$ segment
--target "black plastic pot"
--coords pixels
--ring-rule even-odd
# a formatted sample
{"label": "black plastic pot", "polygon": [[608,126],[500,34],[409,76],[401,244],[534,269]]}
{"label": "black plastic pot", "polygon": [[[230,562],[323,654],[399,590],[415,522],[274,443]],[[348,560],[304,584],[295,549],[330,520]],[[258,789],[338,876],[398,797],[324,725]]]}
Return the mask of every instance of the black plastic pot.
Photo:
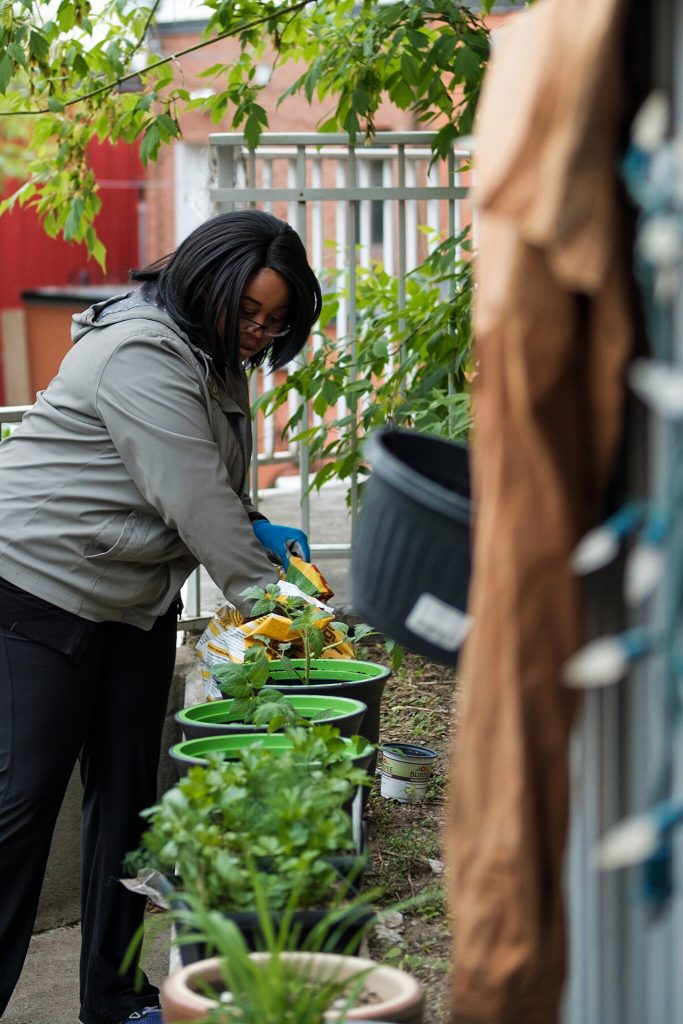
{"label": "black plastic pot", "polygon": [[[318,952],[338,953],[345,954],[351,949],[352,954],[357,952],[357,946],[377,915],[366,907],[352,909],[340,917],[339,922],[322,943]],[[304,949],[314,930],[330,913],[329,907],[318,909],[297,911],[292,915],[291,951]],[[241,932],[250,951],[258,951],[265,948],[266,944],[256,912],[242,912],[238,913],[225,913],[225,917],[234,922]],[[180,955],[183,966],[203,960],[215,953],[203,943],[181,943],[179,945]],[[279,918],[276,913],[273,917],[273,924],[277,930]],[[182,939],[182,929],[178,930],[178,936]],[[356,939],[360,931],[361,935]]]}
{"label": "black plastic pot", "polygon": [[[301,679],[304,663],[302,659],[292,659],[288,662],[272,661],[270,665],[271,672],[269,682],[288,696],[296,694],[318,694],[353,698],[364,703],[367,708],[358,733],[373,744],[379,743],[380,709],[383,692],[391,672],[384,666],[369,662],[340,659],[314,659],[311,664],[311,679],[307,685]],[[377,764],[377,751],[371,760],[368,770],[373,775]]]}
{"label": "black plastic pot", "polygon": [[470,553],[471,505],[468,451],[467,446],[410,430],[384,429],[369,436],[365,452],[372,471],[365,486],[352,549],[352,604],[355,612],[369,623],[414,652],[445,664],[456,665],[459,650],[470,624],[466,613],[471,567]]}

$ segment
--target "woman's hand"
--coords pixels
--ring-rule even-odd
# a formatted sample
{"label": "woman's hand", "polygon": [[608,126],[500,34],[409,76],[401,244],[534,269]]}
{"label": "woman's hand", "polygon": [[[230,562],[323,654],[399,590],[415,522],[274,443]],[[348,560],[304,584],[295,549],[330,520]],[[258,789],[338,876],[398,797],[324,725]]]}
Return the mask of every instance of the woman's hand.
{"label": "woman's hand", "polygon": [[264,519],[259,519],[252,522],[252,527],[257,538],[266,550],[270,558],[287,568],[291,555],[296,555],[310,562],[310,548],[306,534],[299,528],[273,524]]}

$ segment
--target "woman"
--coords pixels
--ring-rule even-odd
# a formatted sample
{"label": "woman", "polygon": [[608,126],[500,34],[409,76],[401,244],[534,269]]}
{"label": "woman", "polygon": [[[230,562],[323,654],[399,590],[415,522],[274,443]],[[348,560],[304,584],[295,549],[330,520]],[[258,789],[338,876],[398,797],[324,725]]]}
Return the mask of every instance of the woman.
{"label": "woman", "polygon": [[155,802],[160,736],[174,664],[178,594],[185,579],[200,562],[229,601],[247,611],[239,596],[246,586],[265,586],[278,578],[271,557],[284,565],[293,545],[309,558],[306,536],[299,530],[271,524],[254,509],[245,490],[251,447],[245,367],[256,367],[268,356],[272,368],[282,367],[301,350],[320,311],[321,292],[300,240],[290,226],[263,211],[243,210],[221,215],[197,228],[171,255],[132,276],[140,287],[75,315],[72,332],[75,345],[12,437],[0,446],[0,874],[0,1016],[19,977],[31,935],[54,824],[77,756],[83,779],[81,1024],[111,1024],[143,1018],[147,1024],[161,1022],[156,989],[147,982],[136,991],[133,972],[120,973],[121,960],[144,912],[144,899],[130,894],[117,882],[122,856],[137,846],[143,826],[138,812]]}

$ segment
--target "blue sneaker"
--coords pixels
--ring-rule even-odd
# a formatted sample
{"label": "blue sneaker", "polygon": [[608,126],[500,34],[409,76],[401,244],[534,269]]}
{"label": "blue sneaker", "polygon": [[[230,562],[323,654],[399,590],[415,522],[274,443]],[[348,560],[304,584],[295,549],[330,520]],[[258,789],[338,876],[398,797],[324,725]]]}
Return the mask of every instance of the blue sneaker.
{"label": "blue sneaker", "polygon": [[144,1024],[164,1024],[162,1012],[159,1006],[150,1006],[134,1012],[129,1015],[121,1024],[129,1024],[129,1022],[144,1021]]}

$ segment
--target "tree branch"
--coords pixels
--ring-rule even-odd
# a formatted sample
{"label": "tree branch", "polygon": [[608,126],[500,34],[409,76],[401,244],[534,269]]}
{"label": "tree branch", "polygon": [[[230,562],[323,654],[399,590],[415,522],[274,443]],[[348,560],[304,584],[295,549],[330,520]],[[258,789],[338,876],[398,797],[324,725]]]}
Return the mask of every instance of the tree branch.
{"label": "tree branch", "polygon": [[[230,29],[212,38],[171,54],[152,63],[139,71],[132,72],[80,96],[64,102],[63,108],[71,107],[103,93],[112,91],[124,83],[147,73],[190,53],[195,52],[238,33],[266,23],[276,16],[286,15],[291,13],[295,14],[317,0],[299,0],[299,2],[287,8]],[[40,108],[32,110],[8,111],[0,111],[0,117],[27,116],[35,116],[55,112],[47,108]],[[146,35],[152,15],[158,6],[159,0],[157,0],[148,20],[145,30]]]}

